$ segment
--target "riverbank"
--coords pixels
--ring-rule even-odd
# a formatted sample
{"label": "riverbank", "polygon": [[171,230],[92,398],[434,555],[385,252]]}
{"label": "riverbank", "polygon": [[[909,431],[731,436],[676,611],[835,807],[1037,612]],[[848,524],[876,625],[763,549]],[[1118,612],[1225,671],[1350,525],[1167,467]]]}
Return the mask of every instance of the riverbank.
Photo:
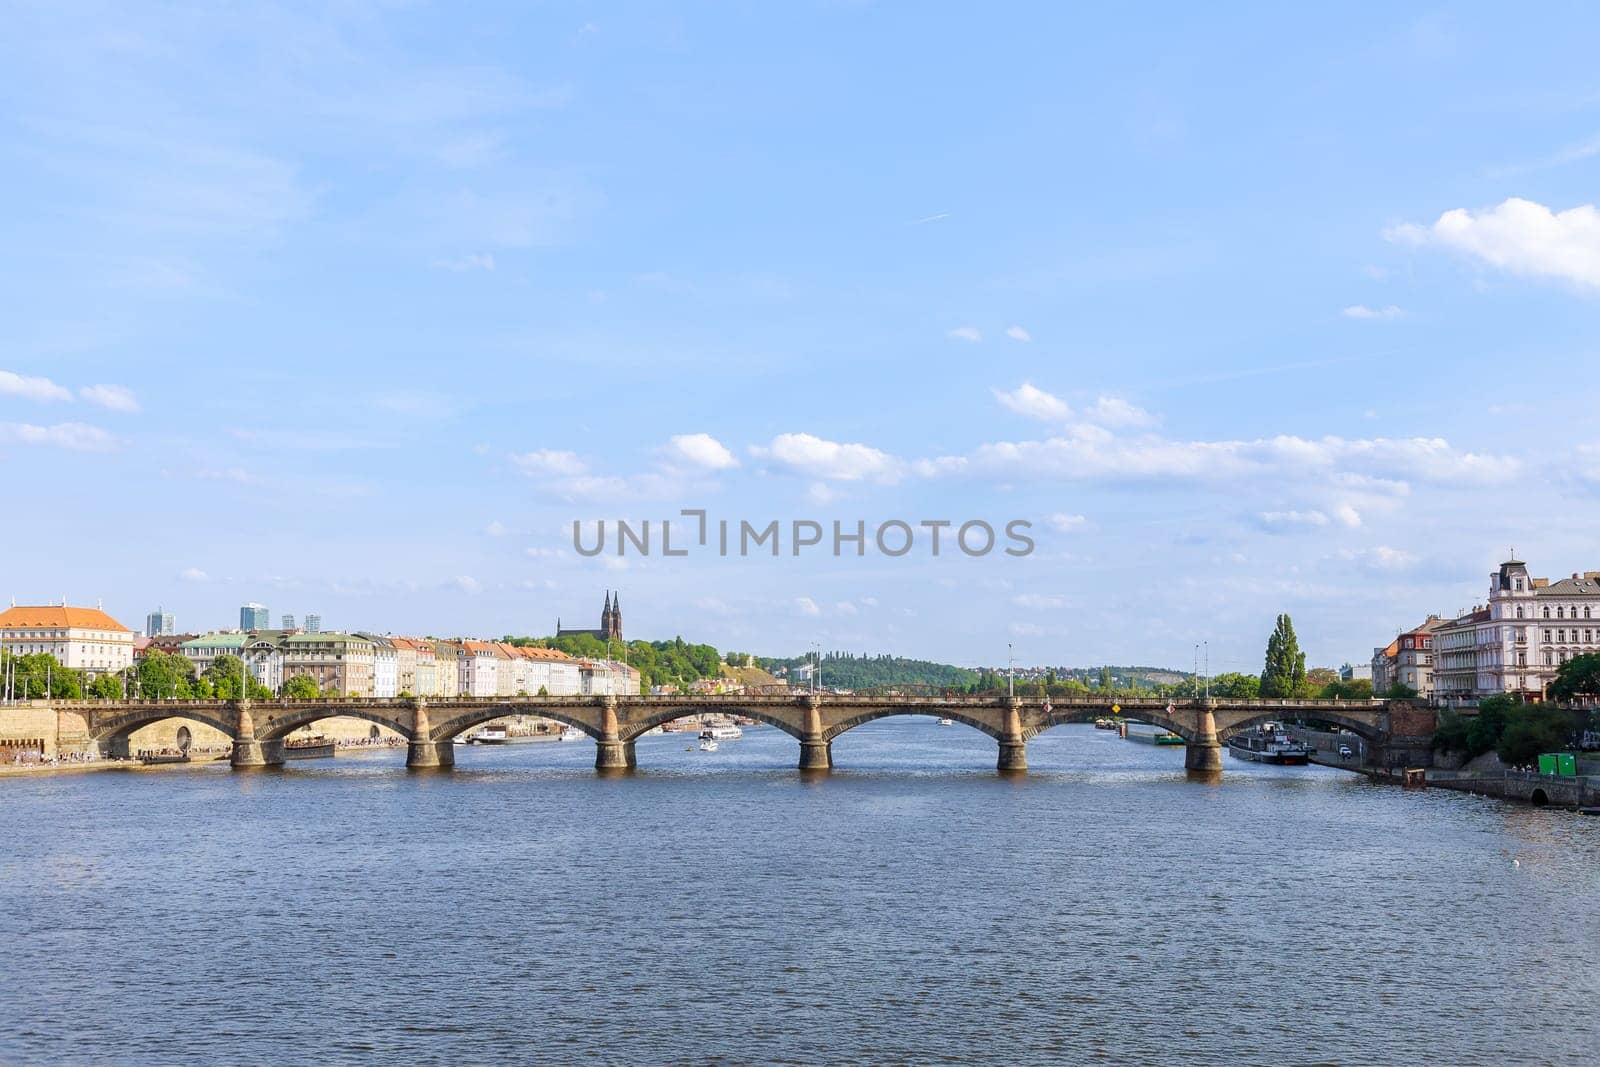
{"label": "riverbank", "polygon": [[78,774],[107,771],[155,771],[177,769],[197,768],[228,762],[227,754],[189,761],[147,764],[137,759],[99,759],[77,762],[66,761],[55,763],[44,762],[15,765],[0,765],[0,777],[28,777],[46,775]]}

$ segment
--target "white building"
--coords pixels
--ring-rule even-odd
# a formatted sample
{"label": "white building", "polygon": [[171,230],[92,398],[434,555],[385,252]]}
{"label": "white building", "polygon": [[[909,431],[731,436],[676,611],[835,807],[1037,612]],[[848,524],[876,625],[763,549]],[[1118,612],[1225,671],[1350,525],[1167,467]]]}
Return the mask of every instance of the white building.
{"label": "white building", "polygon": [[393,699],[399,695],[399,673],[398,654],[395,644],[387,638],[361,632],[358,636],[370,642],[373,647],[373,687],[371,696],[380,699]]}
{"label": "white building", "polygon": [[1488,601],[1446,624],[1438,633],[1439,661],[1436,695],[1444,700],[1475,700],[1488,695],[1517,693],[1541,697],[1562,664],[1577,655],[1600,652],[1600,571],[1575,572],[1554,582],[1530,576],[1523,561],[1507,560],[1491,575]]}
{"label": "white building", "polygon": [[499,682],[498,651],[493,643],[465,640],[458,644],[458,692],[460,696],[475,697],[492,697],[498,695]]}
{"label": "white building", "polygon": [[65,667],[82,670],[91,676],[122,671],[132,665],[134,633],[102,610],[67,606],[64,602],[60,605],[34,606],[13,606],[0,614],[0,648],[13,655],[50,654]]}

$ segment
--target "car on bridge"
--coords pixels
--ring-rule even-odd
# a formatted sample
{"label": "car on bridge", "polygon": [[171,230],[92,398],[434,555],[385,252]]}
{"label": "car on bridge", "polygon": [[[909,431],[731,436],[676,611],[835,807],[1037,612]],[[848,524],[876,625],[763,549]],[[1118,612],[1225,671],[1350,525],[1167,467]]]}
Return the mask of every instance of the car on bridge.
{"label": "car on bridge", "polygon": [[1351,758],[1353,753],[1349,745],[1345,744],[1341,744],[1338,749],[1338,755],[1342,758]]}

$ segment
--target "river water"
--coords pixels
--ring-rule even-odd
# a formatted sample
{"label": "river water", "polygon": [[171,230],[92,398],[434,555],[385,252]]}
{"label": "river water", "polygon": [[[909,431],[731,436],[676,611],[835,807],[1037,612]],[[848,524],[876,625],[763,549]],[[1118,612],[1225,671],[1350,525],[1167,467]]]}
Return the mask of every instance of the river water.
{"label": "river water", "polygon": [[796,741],[767,727],[701,754],[685,734],[642,738],[636,776],[596,778],[591,742],[464,749],[453,773],[406,773],[402,752],[351,754],[254,775],[217,767],[0,779],[8,847],[0,855],[0,1061],[26,1063],[520,1062],[621,1064],[1174,1063],[1593,1063],[1600,1054],[1600,820],[1441,791],[1407,792],[1325,768],[1269,768],[1228,759],[1220,784],[1187,781],[1181,748],[1152,748],[1085,727],[1061,727],[1032,741],[1028,777],[997,778],[991,739],[921,718],[874,722],[837,740],[831,777],[801,779]]}

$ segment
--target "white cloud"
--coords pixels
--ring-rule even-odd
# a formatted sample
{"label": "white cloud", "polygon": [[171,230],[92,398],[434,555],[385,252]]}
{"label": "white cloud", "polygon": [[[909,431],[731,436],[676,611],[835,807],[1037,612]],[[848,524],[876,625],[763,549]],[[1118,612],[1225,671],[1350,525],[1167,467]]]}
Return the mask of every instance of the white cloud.
{"label": "white cloud", "polygon": [[855,616],[859,614],[859,610],[855,604],[849,601],[839,601],[833,606],[837,614],[848,616]]}
{"label": "white cloud", "polygon": [[131,390],[122,386],[106,384],[99,384],[80,388],[80,396],[87,402],[115,411],[132,413],[140,411],[140,405]]}
{"label": "white cloud", "polygon": [[[526,548],[524,553],[531,558],[560,558],[563,554],[561,550],[535,546]],[[585,543],[592,543],[592,536],[591,540]]]}
{"label": "white cloud", "polygon": [[504,524],[498,520],[492,520],[484,529],[485,534],[492,537],[499,537],[503,536],[508,532],[508,528]]}
{"label": "white cloud", "polygon": [[1151,426],[1157,421],[1150,413],[1120,398],[1101,396],[1092,407],[1084,412],[1084,417],[1097,424],[1117,428]]}
{"label": "white cloud", "polygon": [[1418,245],[1439,245],[1473,257],[1492,266],[1518,274],[1563,279],[1586,288],[1600,290],[1600,212],[1590,203],[1559,212],[1526,199],[1510,198],[1495,207],[1475,213],[1463,208],[1447,211],[1431,226],[1404,224],[1385,231],[1389,240]]}
{"label": "white cloud", "polygon": [[1011,393],[996,389],[991,390],[996,399],[1005,407],[1017,414],[1043,421],[1063,421],[1071,415],[1071,408],[1058,397],[1025,382]]}
{"label": "white cloud", "polygon": [[178,577],[182,581],[199,583],[209,581],[209,575],[203,570],[197,567],[190,566],[184,569],[179,572]]}
{"label": "white cloud", "polygon": [[839,494],[824,482],[814,482],[807,488],[807,499],[816,506],[824,506],[838,499]]}
{"label": "white cloud", "polygon": [[662,451],[667,460],[707,470],[724,470],[739,466],[738,461],[732,453],[715,438],[705,433],[673,435]]}
{"label": "white cloud", "polygon": [[470,594],[475,594],[481,591],[482,587],[478,580],[470,576],[462,575],[454,578],[450,584],[460,591]]}
{"label": "white cloud", "polygon": [[1349,528],[1356,528],[1362,526],[1362,518],[1358,510],[1348,504],[1342,504],[1335,507],[1333,514],[1334,520],[1340,524]]}
{"label": "white cloud", "polygon": [[1008,625],[1008,633],[1015,637],[1034,637],[1043,636],[1045,632],[1042,627],[1032,623],[1022,622],[1014,622]]}
{"label": "white cloud", "polygon": [[886,483],[895,481],[901,476],[903,466],[899,460],[882,451],[863,444],[834,442],[805,433],[780,434],[766,447],[752,447],[751,453],[798,474],[814,478],[847,481],[869,480]]}
{"label": "white cloud", "polygon": [[1419,557],[1413,553],[1381,545],[1370,549],[1352,550],[1341,550],[1335,555],[1340,560],[1357,563],[1374,570],[1393,571],[1406,569],[1414,565],[1419,561]]}
{"label": "white cloud", "polygon": [[17,396],[35,400],[56,401],[69,401],[73,398],[70,391],[47,378],[24,376],[8,371],[0,371],[0,395]]}
{"label": "white cloud", "polygon": [[1345,472],[1384,478],[1404,477],[1451,485],[1485,485],[1506,482],[1520,471],[1521,463],[1513,457],[1460,451],[1441,438],[1351,439],[1330,436],[1312,440],[1288,435],[1250,440],[1190,441],[1151,435],[1116,435],[1102,427],[1079,423],[1043,441],[997,442],[981,445],[970,455],[941,457],[917,462],[913,468],[925,476],[983,476],[1049,481],[1091,481],[1118,478],[1142,478],[1201,482],[1235,480],[1252,475],[1287,474],[1324,478]]}
{"label": "white cloud", "polygon": [[1330,519],[1324,512],[1316,510],[1301,511],[1297,510],[1263,512],[1258,515],[1259,521],[1270,527],[1293,527],[1297,526],[1314,527],[1328,526]]}
{"label": "white cloud", "polygon": [[10,442],[58,447],[76,451],[106,451],[114,446],[114,438],[101,428],[86,424],[71,422],[44,426],[22,423],[10,423],[0,424],[0,442]]}
{"label": "white cloud", "polygon": [[1019,607],[1033,609],[1050,610],[1062,608],[1067,606],[1067,599],[1061,596],[1030,593],[1016,595],[1012,599],[1012,603]]}
{"label": "white cloud", "polygon": [[820,609],[814,600],[809,597],[801,596],[794,599],[795,606],[803,616],[812,617],[820,616]]}
{"label": "white cloud", "polygon": [[1059,532],[1072,532],[1082,529],[1087,523],[1086,517],[1082,515],[1065,513],[1054,513],[1047,517],[1047,521],[1051,528]]}
{"label": "white cloud", "polygon": [[1394,305],[1389,305],[1379,308],[1370,307],[1365,305],[1353,305],[1344,308],[1341,313],[1345,317],[1363,320],[1375,320],[1396,319],[1404,316],[1405,312],[1402,308]]}
{"label": "white cloud", "polygon": [[556,475],[574,478],[587,472],[587,466],[574,452],[548,449],[510,455],[510,459],[513,464],[526,473],[533,475]]}
{"label": "white cloud", "polygon": [[492,254],[469,254],[453,259],[436,261],[433,266],[454,272],[463,272],[480,270],[487,271],[494,271],[496,264]]}
{"label": "white cloud", "polygon": [[982,332],[979,328],[971,326],[961,326],[948,331],[948,337],[970,343],[980,343],[983,338]]}
{"label": "white cloud", "polygon": [[202,480],[232,482],[238,484],[256,484],[259,479],[242,467],[235,466],[224,468],[203,468],[196,472],[195,477]]}
{"label": "white cloud", "polygon": [[1014,341],[1026,343],[1032,340],[1030,332],[1020,325],[1012,325],[1005,330],[1006,336]]}

